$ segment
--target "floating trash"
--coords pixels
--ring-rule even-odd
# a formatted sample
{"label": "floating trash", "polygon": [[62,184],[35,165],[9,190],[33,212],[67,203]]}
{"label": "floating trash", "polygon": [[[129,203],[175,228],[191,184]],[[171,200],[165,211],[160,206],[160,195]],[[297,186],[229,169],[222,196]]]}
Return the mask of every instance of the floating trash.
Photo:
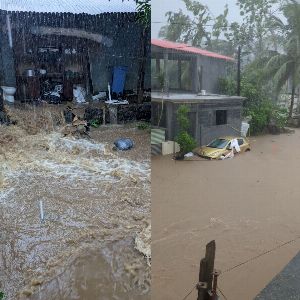
{"label": "floating trash", "polygon": [[114,142],[114,144],[117,148],[117,149],[125,151],[126,150],[130,150],[134,145],[133,141],[131,139],[127,138],[121,138],[123,139],[119,139]]}

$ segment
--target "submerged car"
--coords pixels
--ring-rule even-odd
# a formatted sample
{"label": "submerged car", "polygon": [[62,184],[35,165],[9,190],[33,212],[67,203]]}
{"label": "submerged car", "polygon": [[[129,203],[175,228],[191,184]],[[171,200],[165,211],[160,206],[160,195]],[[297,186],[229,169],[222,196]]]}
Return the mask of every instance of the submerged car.
{"label": "submerged car", "polygon": [[249,142],[246,138],[242,137],[227,136],[225,137],[218,138],[214,140],[206,146],[195,149],[194,152],[195,153],[202,157],[212,159],[221,159],[225,157],[231,153],[237,153],[236,149],[234,146],[232,150],[232,144],[233,146],[236,140],[240,149],[240,153],[252,150]]}

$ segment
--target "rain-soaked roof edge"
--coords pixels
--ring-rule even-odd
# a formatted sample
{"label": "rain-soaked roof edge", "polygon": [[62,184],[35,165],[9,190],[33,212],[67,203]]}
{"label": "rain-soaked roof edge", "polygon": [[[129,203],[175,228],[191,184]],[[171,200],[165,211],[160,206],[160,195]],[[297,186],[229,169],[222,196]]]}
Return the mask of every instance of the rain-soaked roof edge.
{"label": "rain-soaked roof edge", "polygon": [[81,0],[42,0],[0,0],[0,12],[19,13],[46,13],[63,14],[67,13],[72,14],[84,14],[95,15],[111,13],[119,13],[123,14],[132,13],[136,13],[136,4],[135,0],[91,0],[87,3],[85,3]]}
{"label": "rain-soaked roof edge", "polygon": [[227,56],[214,52],[199,48],[191,46],[187,44],[175,42],[167,40],[161,39],[151,39],[151,45],[166,49],[174,50],[180,52],[185,52],[210,57],[224,60],[234,62],[235,60],[234,58]]}

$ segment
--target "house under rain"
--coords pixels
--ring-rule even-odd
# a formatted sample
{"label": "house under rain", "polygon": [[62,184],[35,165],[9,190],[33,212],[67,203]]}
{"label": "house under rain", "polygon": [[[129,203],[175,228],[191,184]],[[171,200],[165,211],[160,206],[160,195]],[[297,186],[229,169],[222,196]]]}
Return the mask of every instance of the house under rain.
{"label": "house under rain", "polygon": [[171,41],[156,39],[151,39],[152,83],[152,90],[161,90],[162,85],[164,84],[164,89],[170,91],[199,92],[204,89],[207,93],[219,93],[219,79],[226,76],[230,70],[234,67],[234,59],[230,57],[181,43],[176,43]]}
{"label": "house under rain", "polygon": [[189,108],[189,113],[190,125],[189,132],[199,145],[203,145],[208,143],[213,139],[221,136],[230,135],[239,135],[241,130],[243,105],[244,97],[235,96],[219,95],[219,79],[227,76],[228,72],[235,67],[235,61],[233,58],[185,44],[164,40],[152,39],[151,63],[152,81],[152,134],[151,141],[153,154],[174,152],[173,143],[179,131],[179,125],[177,121],[177,110],[182,105],[187,105]]}
{"label": "house under rain", "polygon": [[9,102],[31,102],[38,99],[53,103],[73,100],[76,91],[79,102],[94,98],[109,97],[108,88],[109,83],[112,99],[118,98],[129,99],[129,103],[137,101],[138,85],[144,90],[150,89],[150,59],[144,59],[150,52],[150,38],[144,37],[148,43],[143,43],[142,38],[143,27],[136,19],[136,4],[134,0],[126,1],[117,0],[105,1],[91,0],[87,1],[71,0],[0,0],[0,7],[0,78],[5,100]]}

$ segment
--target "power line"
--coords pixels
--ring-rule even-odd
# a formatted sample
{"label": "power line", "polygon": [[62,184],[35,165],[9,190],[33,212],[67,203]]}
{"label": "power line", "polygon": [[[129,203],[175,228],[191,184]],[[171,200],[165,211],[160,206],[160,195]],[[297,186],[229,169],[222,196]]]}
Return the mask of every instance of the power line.
{"label": "power line", "polygon": [[[297,241],[298,240],[300,239],[300,236],[297,236],[297,237],[293,239],[283,243],[275,247],[261,253],[249,259],[225,270],[226,271],[221,272],[221,275],[230,272],[235,269],[239,267],[257,259],[265,255],[273,252],[278,249]],[[188,297],[193,291],[197,286],[198,285],[194,285],[192,289],[182,300],[184,300],[188,298]],[[229,300],[228,299],[223,292],[218,286],[217,288],[224,298],[225,300]]]}
{"label": "power line", "polygon": [[300,239],[300,236],[297,237],[293,239],[283,243],[271,249],[261,253],[260,254],[253,257],[232,267],[229,268],[224,271],[223,271],[221,275],[225,273],[227,273],[239,267],[257,259],[278,249],[290,244]]}
{"label": "power line", "polygon": [[195,289],[197,285],[194,285],[193,287],[187,295],[186,293],[186,296],[181,300],[183,300],[187,299],[194,290]]}
{"label": "power line", "polygon": [[228,300],[228,299],[223,292],[218,286],[217,288],[218,290],[221,294],[223,296],[224,300]]}

